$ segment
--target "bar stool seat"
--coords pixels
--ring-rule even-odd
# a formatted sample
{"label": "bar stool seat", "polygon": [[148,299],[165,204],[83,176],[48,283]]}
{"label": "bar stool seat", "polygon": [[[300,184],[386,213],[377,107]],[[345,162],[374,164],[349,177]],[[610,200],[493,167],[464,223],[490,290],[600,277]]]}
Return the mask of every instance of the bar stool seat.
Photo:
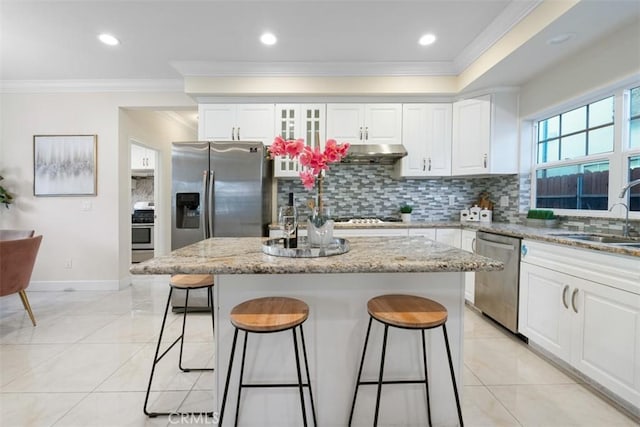
{"label": "bar stool seat", "polygon": [[[163,357],[180,341],[180,348],[178,364],[178,368],[184,372],[197,371],[213,371],[213,368],[189,368],[182,365],[183,348],[187,314],[189,306],[189,293],[193,290],[206,288],[209,307],[211,308],[212,333],[215,335],[215,318],[212,289],[214,285],[214,279],[212,275],[206,274],[178,274],[171,277],[169,283],[170,287],[154,358],[144,404],[144,413],[150,417],[189,414],[206,414],[213,417],[213,411],[208,411],[179,413],[175,411],[167,412],[150,412],[148,409],[148,401],[156,366]],[[186,292],[181,335],[166,348],[161,355],[160,350],[164,331],[172,296],[174,289],[183,290]]]}
{"label": "bar stool seat", "polygon": [[[303,422],[303,426],[307,427],[307,420],[303,389],[308,387],[314,426],[317,425],[315,409],[311,385],[307,355],[302,324],[307,320],[309,313],[309,306],[301,300],[285,297],[265,297],[250,300],[240,303],[231,310],[230,320],[235,329],[220,412],[218,422],[220,427],[222,426],[238,336],[238,331],[244,331],[244,338],[237,397],[235,419],[235,424],[237,427],[240,410],[240,401],[242,388],[252,388],[297,387],[299,390]],[[298,382],[294,383],[278,384],[252,384],[243,382],[248,335],[250,333],[264,334],[281,332],[292,330]],[[296,329],[299,329],[306,372],[306,383],[302,383],[302,377]]]}
{"label": "bar stool seat", "polygon": [[[448,313],[445,307],[436,301],[419,296],[398,294],[376,296],[367,302],[367,309],[370,316],[354,393],[348,425],[351,426],[357,398],[358,389],[360,385],[377,385],[377,394],[373,425],[377,427],[380,404],[382,384],[424,384],[426,391],[426,402],[428,422],[432,426],[431,417],[426,350],[425,330],[442,327],[457,410],[460,426],[464,426],[458,391],[455,378],[446,328]],[[422,357],[424,373],[424,379],[410,380],[383,380],[384,367],[388,332],[389,327],[393,327],[420,331],[422,342]],[[377,381],[361,381],[362,373],[373,318],[384,325],[384,330],[380,368]]]}

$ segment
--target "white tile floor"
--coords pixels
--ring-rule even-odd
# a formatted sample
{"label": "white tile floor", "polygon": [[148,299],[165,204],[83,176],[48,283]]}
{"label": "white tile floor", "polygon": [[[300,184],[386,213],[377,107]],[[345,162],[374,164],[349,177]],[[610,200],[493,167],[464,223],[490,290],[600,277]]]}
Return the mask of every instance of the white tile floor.
{"label": "white tile floor", "polygon": [[[39,325],[33,328],[17,295],[0,298],[0,426],[109,426],[164,426],[179,425],[179,420],[163,418],[149,419],[142,412],[149,371],[168,291],[166,277],[137,277],[131,287],[118,292],[28,292]],[[632,426],[639,425],[581,385],[527,349],[525,345],[468,308],[465,312],[465,339],[463,409],[466,426]],[[179,373],[176,368],[177,350],[166,355],[174,361],[159,364],[151,398],[151,410],[202,410],[212,398],[212,373],[203,372]],[[212,366],[213,352],[210,317],[201,314],[188,317],[188,344],[185,348],[185,366]],[[177,336],[181,323],[178,315],[171,315],[168,336]],[[210,418],[201,424],[213,424]]]}

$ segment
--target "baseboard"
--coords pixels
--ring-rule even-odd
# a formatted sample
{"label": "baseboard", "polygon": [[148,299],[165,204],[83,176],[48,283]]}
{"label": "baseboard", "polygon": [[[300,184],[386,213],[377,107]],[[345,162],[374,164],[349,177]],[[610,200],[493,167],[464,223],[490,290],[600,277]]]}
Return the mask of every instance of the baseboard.
{"label": "baseboard", "polygon": [[116,291],[122,289],[120,281],[116,280],[80,280],[78,281],[32,281],[27,289],[29,292],[50,291]]}

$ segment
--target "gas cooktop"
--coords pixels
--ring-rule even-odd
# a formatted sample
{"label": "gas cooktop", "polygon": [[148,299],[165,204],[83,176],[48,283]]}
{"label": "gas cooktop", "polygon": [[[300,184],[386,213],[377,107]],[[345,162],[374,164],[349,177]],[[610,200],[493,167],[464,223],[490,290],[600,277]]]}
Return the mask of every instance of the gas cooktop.
{"label": "gas cooktop", "polygon": [[370,224],[382,224],[390,222],[400,222],[402,219],[395,217],[342,217],[334,219],[336,223],[359,224],[365,225]]}

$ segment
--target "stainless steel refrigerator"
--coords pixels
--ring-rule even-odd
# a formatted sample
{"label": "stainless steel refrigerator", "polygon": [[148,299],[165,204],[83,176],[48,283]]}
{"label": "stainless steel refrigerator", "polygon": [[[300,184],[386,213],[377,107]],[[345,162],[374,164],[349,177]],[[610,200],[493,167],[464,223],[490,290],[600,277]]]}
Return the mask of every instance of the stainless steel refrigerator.
{"label": "stainless steel refrigerator", "polygon": [[[172,144],[172,224],[171,243],[172,251],[210,237],[253,237],[268,236],[268,226],[271,220],[272,163],[267,157],[266,148],[261,142],[249,141],[201,141],[196,142],[176,142]],[[206,292],[198,293],[190,291],[189,306],[205,308],[207,303]],[[171,303],[175,312],[184,308],[184,292],[174,292]]]}

